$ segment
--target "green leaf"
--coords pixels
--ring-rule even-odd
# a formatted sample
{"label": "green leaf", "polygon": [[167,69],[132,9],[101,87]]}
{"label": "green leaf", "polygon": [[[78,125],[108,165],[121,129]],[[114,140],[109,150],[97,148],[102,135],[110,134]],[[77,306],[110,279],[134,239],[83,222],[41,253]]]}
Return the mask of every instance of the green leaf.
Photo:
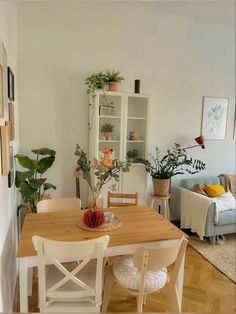
{"label": "green leaf", "polygon": [[52,165],[55,159],[55,156],[51,156],[43,158],[42,159],[38,161],[38,165],[37,172],[41,174],[42,174],[48,170]]}
{"label": "green leaf", "polygon": [[34,179],[36,178],[30,178],[29,180],[29,184],[31,187],[32,188],[37,190],[40,186],[42,186],[45,181],[46,181],[46,178]]}
{"label": "green leaf", "polygon": [[33,177],[34,171],[26,171],[24,172],[16,171],[16,175],[15,182],[16,187],[19,188],[22,182],[23,183],[28,177],[29,179],[32,175]]}
{"label": "green leaf", "polygon": [[43,186],[44,191],[48,190],[52,188],[55,190],[57,187],[54,185],[50,183],[44,183]]}
{"label": "green leaf", "polygon": [[39,148],[41,149],[36,149],[30,150],[37,155],[47,155],[54,156],[56,155],[56,151],[46,148]]}
{"label": "green leaf", "polygon": [[26,199],[28,202],[28,200],[32,200],[33,198],[33,194],[38,190],[33,188],[32,188],[29,183],[25,182],[23,182],[20,187],[20,191],[22,198]]}
{"label": "green leaf", "polygon": [[16,156],[15,154],[15,159],[16,157],[18,161],[21,166],[30,170],[36,170],[38,163],[37,161],[29,158],[28,156],[17,154]]}

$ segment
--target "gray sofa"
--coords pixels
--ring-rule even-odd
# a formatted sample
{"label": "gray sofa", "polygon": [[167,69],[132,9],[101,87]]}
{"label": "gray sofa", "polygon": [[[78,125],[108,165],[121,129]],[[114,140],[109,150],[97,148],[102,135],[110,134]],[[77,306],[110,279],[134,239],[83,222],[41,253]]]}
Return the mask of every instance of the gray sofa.
{"label": "gray sofa", "polygon": [[[205,236],[210,237],[210,241],[215,244],[215,237],[218,235],[222,235],[236,232],[236,209],[232,208],[231,210],[220,212],[219,214],[217,223],[215,223],[215,211],[216,211],[214,202],[208,208],[206,223],[205,230]],[[225,188],[225,182],[224,177],[198,177],[200,178],[182,179],[180,183],[181,189],[185,189],[189,190],[189,193],[194,193],[194,197],[201,197],[201,195],[197,193],[190,191],[195,184],[222,184]]]}

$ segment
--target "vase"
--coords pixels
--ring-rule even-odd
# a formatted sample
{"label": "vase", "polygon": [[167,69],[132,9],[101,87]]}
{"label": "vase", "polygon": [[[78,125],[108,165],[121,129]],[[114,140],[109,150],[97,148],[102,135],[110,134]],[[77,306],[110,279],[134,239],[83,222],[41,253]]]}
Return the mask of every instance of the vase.
{"label": "vase", "polygon": [[91,194],[90,192],[88,202],[88,208],[103,208],[103,197],[101,192],[99,192],[97,198],[96,197],[96,202],[94,205],[94,199],[92,195]]}
{"label": "vase", "polygon": [[117,91],[118,89],[118,82],[108,82],[108,90],[111,91]]}
{"label": "vase", "polygon": [[104,135],[104,139],[107,140],[111,140],[112,138],[112,132],[104,132],[103,135]]}
{"label": "vase", "polygon": [[158,179],[152,178],[153,184],[154,195],[165,196],[169,195],[170,193],[170,178],[166,179]]}

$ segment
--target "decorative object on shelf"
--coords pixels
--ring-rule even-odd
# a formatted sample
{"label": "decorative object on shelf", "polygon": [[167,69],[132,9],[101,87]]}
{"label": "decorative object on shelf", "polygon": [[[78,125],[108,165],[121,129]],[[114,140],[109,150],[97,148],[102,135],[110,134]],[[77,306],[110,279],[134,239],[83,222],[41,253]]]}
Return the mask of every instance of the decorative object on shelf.
{"label": "decorative object on shelf", "polygon": [[[96,208],[96,201],[104,184],[107,184],[113,177],[117,181],[119,181],[119,171],[128,172],[130,164],[129,162],[122,162],[117,159],[112,159],[111,155],[113,150],[109,147],[105,147],[103,150],[103,154],[99,160],[94,158],[92,163],[88,158],[87,155],[81,148],[78,144],[76,147],[75,155],[80,157],[77,162],[79,171],[83,178],[87,181],[93,200],[93,207],[91,208]],[[93,182],[92,177],[94,173],[95,177],[95,185],[91,182]],[[110,187],[113,188],[113,186]]]}
{"label": "decorative object on shelf", "polygon": [[209,97],[204,96],[203,99],[202,122],[201,129],[201,133],[204,135],[205,139],[225,139],[226,133],[227,118],[228,106],[229,98],[225,97]]}
{"label": "decorative object on shelf", "polygon": [[130,139],[128,140],[135,140],[133,141],[137,140],[140,140],[140,136],[138,132],[134,131],[130,131],[129,134],[128,138]]}
{"label": "decorative object on shelf", "polygon": [[186,150],[182,148],[180,144],[175,143],[172,150],[168,149],[166,154],[161,158],[161,151],[157,146],[155,149],[155,154],[150,154],[151,162],[144,160],[143,161],[146,167],[146,169],[152,177],[153,181],[154,194],[156,195],[165,196],[170,194],[170,178],[176,175],[181,174],[187,173],[194,174],[206,168],[206,164],[197,159],[188,158]]}
{"label": "decorative object on shelf", "polygon": [[[20,204],[17,209],[19,213],[20,208],[26,207],[29,212],[36,213],[37,211],[37,202],[41,200],[47,190],[52,189],[56,190],[56,186],[50,183],[46,182],[47,178],[42,177],[45,172],[51,167],[54,162],[56,153],[55,151],[47,148],[42,148],[38,149],[30,150],[36,155],[36,159],[32,159],[27,156],[18,154],[14,156],[22,167],[27,169],[27,171],[16,171],[16,175],[15,184],[19,189],[22,199],[24,203],[28,203],[28,207],[26,204]],[[40,156],[43,156],[40,160]]]}
{"label": "decorative object on shelf", "polygon": [[113,114],[114,106],[112,105],[100,105],[99,108],[99,115],[102,116],[112,116]]}
{"label": "decorative object on shelf", "polygon": [[0,118],[4,118],[4,104],[3,93],[4,95],[3,88],[3,72],[1,64],[0,65]]}
{"label": "decorative object on shelf", "polygon": [[8,187],[10,188],[12,185],[14,181],[14,159],[13,148],[11,145],[9,148],[9,159],[10,169],[8,175]]}
{"label": "decorative object on shelf", "polygon": [[114,129],[114,125],[113,125],[109,123],[104,123],[106,124],[102,125],[101,130],[102,133],[103,131],[104,139],[107,140],[111,140],[112,138],[112,133]]}
{"label": "decorative object on shelf", "polygon": [[10,165],[9,146],[9,126],[0,126],[0,130],[1,148],[1,163],[2,171],[1,171],[3,176],[8,176],[10,169]]}
{"label": "decorative object on shelf", "polygon": [[193,147],[201,146],[202,149],[205,149],[205,140],[203,135],[201,135],[197,137],[194,139],[196,141],[197,145],[194,145],[182,148],[184,149],[187,150],[185,149],[195,148]]}
{"label": "decorative object on shelf", "polygon": [[9,100],[14,101],[14,75],[10,67],[8,65],[7,69],[7,73],[8,87],[8,96]]}
{"label": "decorative object on shelf", "polygon": [[138,79],[136,79],[135,82],[134,92],[136,93],[140,93],[140,80]]}
{"label": "decorative object on shelf", "polygon": [[83,216],[83,221],[88,227],[92,228],[101,226],[105,221],[105,217],[103,211],[98,209],[87,209]]}
{"label": "decorative object on shelf", "polygon": [[124,77],[120,76],[120,73],[122,72],[115,70],[114,68],[111,70],[107,69],[106,72],[106,79],[108,86],[108,90],[111,91],[117,91],[118,89],[118,84],[121,83],[122,80],[124,80]]}
{"label": "decorative object on shelf", "polygon": [[10,141],[16,140],[15,139],[15,128],[14,111],[14,106],[11,102],[8,104],[9,116],[9,137]]}

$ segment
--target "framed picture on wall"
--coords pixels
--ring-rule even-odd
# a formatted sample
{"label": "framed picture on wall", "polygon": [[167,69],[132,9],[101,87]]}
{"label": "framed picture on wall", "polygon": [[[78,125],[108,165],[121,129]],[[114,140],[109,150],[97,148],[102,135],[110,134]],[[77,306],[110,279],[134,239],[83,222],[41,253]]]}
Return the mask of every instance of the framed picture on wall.
{"label": "framed picture on wall", "polygon": [[1,159],[2,175],[4,176],[8,176],[10,169],[10,158],[9,153],[10,155],[9,146],[9,127],[7,126],[0,126],[0,130],[1,148]]}
{"label": "framed picture on wall", "polygon": [[205,138],[205,139],[212,140],[210,139],[217,140],[224,140],[226,136],[227,118],[229,98],[225,97],[216,97],[204,96],[203,99],[202,117],[201,130],[201,134],[203,134]]}
{"label": "framed picture on wall", "polygon": [[13,103],[10,102],[8,105],[9,117],[9,137],[10,141],[16,140],[15,139],[15,129],[14,112],[14,107]]}
{"label": "framed picture on wall", "polygon": [[0,66],[0,118],[4,118],[4,106],[3,91],[3,73],[1,63]]}
{"label": "framed picture on wall", "polygon": [[9,148],[9,159],[10,169],[8,175],[8,187],[10,188],[12,185],[14,181],[14,161],[13,148],[11,145]]}
{"label": "framed picture on wall", "polygon": [[8,65],[7,70],[8,86],[8,96],[9,100],[14,101],[14,75],[10,67]]}

